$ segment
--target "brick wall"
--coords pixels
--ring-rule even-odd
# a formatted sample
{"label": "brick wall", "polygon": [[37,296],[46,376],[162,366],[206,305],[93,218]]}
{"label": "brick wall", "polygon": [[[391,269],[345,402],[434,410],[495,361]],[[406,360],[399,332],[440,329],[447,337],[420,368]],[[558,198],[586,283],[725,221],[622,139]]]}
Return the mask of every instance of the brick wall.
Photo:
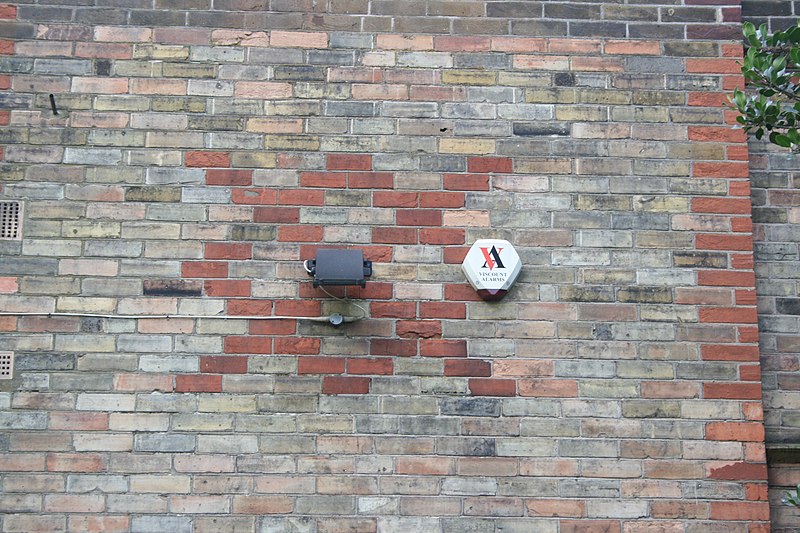
{"label": "brick wall", "polygon": [[[765,420],[770,474],[773,531],[795,531],[800,525],[800,516],[796,509],[780,504],[783,492],[800,484],[800,471],[797,467],[800,433],[797,418],[800,413],[800,394],[795,375],[800,363],[797,336],[800,329],[794,304],[798,299],[797,282],[798,260],[796,211],[799,204],[796,189],[795,173],[799,161],[784,151],[750,139],[750,163],[753,191],[756,273],[760,323],[760,347],[763,370]],[[742,2],[743,18],[758,25],[765,23],[772,32],[796,25],[799,13],[796,2],[782,0],[770,2]]]}
{"label": "brick wall", "polygon": [[[16,353],[16,376],[0,394],[3,531],[377,531],[474,532],[514,531],[766,531],[769,520],[746,140],[731,124],[725,94],[738,83],[740,5],[545,2],[239,1],[161,3],[152,5],[0,5],[2,199],[24,201],[24,239],[0,242],[0,308],[1,349]],[[312,287],[302,265],[319,246],[356,246],[375,264],[367,289],[349,289],[369,317],[337,329],[316,322],[243,317],[318,316],[355,310]],[[459,264],[472,241],[489,236],[511,240],[525,263],[520,282],[501,303],[482,303],[463,279]]]}

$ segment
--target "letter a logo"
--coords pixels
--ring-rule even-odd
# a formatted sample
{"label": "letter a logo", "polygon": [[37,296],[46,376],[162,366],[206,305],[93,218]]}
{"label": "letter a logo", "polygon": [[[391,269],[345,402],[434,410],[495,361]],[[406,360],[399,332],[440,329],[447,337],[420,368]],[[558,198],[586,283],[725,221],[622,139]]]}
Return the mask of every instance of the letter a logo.
{"label": "letter a logo", "polygon": [[492,271],[496,265],[497,268],[505,268],[500,258],[499,253],[502,252],[503,248],[499,248],[499,249],[492,245],[491,249],[482,247],[480,249],[486,261],[482,267],[483,268],[487,268]]}

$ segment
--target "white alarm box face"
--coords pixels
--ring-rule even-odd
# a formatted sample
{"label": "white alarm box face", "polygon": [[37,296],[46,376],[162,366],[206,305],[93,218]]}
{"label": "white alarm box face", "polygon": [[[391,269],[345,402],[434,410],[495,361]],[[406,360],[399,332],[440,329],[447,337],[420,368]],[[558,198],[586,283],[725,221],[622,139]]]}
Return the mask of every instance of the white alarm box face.
{"label": "white alarm box face", "polygon": [[462,269],[469,282],[483,300],[488,301],[496,301],[502,299],[517,279],[521,270],[521,262],[519,256],[513,246],[507,240],[482,239],[475,242],[468,252],[462,264]]}

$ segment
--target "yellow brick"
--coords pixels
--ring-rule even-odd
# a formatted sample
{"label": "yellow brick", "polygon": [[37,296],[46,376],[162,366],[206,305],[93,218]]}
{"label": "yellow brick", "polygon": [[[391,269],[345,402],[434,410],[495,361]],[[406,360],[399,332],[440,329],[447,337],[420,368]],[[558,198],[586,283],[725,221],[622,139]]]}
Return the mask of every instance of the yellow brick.
{"label": "yellow brick", "polygon": [[632,93],[627,91],[594,89],[581,89],[578,93],[578,101],[582,103],[611,104],[630,104],[632,97]]}
{"label": "yellow brick", "polygon": [[689,212],[690,204],[688,198],[657,196],[639,196],[634,198],[634,210],[648,212],[663,212],[682,213]]}
{"label": "yellow brick", "polygon": [[444,84],[467,85],[495,85],[497,82],[497,73],[488,72],[463,70],[453,70],[451,71],[447,71],[442,74],[442,80]]}
{"label": "yellow brick", "polygon": [[318,137],[314,136],[294,135],[266,135],[264,141],[266,150],[291,150],[314,151],[319,150],[320,144]]}
{"label": "yellow brick", "polygon": [[277,155],[273,153],[255,152],[234,152],[232,155],[232,163],[234,167],[241,168],[275,168],[277,165]]}
{"label": "yellow brick", "polygon": [[137,493],[188,493],[190,489],[190,480],[189,476],[166,475],[135,475],[130,478],[130,490]]}
{"label": "yellow brick", "polygon": [[495,140],[468,138],[445,138],[440,140],[439,149],[439,153],[472,154],[491,154],[496,152]]}
{"label": "yellow brick", "polygon": [[608,108],[601,106],[556,106],[556,119],[559,121],[608,121]]}
{"label": "yellow brick", "polygon": [[64,296],[57,299],[56,311],[61,312],[75,312],[98,313],[113,313],[116,307],[117,300],[112,298],[74,297]]}
{"label": "yellow brick", "polygon": [[198,401],[198,410],[202,412],[256,412],[256,400],[255,396],[210,395],[202,395]]}
{"label": "yellow brick", "polygon": [[143,44],[135,45],[133,55],[134,59],[187,59],[189,56],[189,47],[176,45]]}
{"label": "yellow brick", "polygon": [[525,101],[529,103],[576,103],[576,90],[572,88],[555,88],[527,89],[525,92]]}

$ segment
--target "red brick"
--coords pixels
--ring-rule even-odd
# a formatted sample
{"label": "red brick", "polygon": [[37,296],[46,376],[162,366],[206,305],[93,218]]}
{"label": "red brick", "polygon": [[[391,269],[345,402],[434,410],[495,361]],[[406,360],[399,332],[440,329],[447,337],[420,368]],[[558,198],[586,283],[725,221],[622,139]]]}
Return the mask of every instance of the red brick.
{"label": "red brick", "polygon": [[372,197],[372,207],[379,207],[412,208],[417,207],[419,202],[419,194],[415,192],[385,191],[374,191]]}
{"label": "red brick", "polygon": [[324,230],[322,226],[299,225],[297,226],[282,226],[278,228],[278,240],[282,242],[321,242],[323,239]]}
{"label": "red brick", "polygon": [[390,189],[394,187],[394,174],[386,172],[349,172],[347,184],[349,188],[366,189]]}
{"label": "red brick", "polygon": [[224,278],[228,276],[228,262],[183,262],[181,266],[181,271],[182,277],[189,278]]}
{"label": "red brick", "polygon": [[7,90],[11,89],[12,84],[12,80],[11,76],[7,75],[3,75],[1,76],[0,77],[0,90]]}
{"label": "red brick", "polygon": [[206,259],[212,260],[216,259],[221,260],[239,260],[252,259],[252,243],[230,243],[206,242],[205,245],[204,255]]}
{"label": "red brick", "polygon": [[14,42],[10,40],[0,39],[0,55],[14,55]]}
{"label": "red brick", "polygon": [[[738,342],[743,343],[747,343],[758,344],[759,340],[759,331],[757,326],[737,326]],[[780,339],[778,342],[780,343]]]}
{"label": "red brick", "polygon": [[48,429],[59,430],[87,431],[96,430],[100,431],[108,429],[108,413],[94,412],[72,412],[54,411],[50,413]]}
{"label": "red brick", "polygon": [[751,271],[745,271],[741,272],[735,271],[719,271],[712,270],[708,271],[698,271],[698,284],[702,286],[755,287],[755,274]]}
{"label": "red brick", "polygon": [[735,481],[748,480],[763,481],[767,479],[767,468],[765,463],[759,463],[734,462],[732,463],[712,463],[707,466],[707,478],[711,479]]}
{"label": "red brick", "polygon": [[421,228],[419,234],[419,240],[420,244],[437,245],[463,245],[466,239],[465,230],[456,228]]}
{"label": "red brick", "polygon": [[445,457],[405,457],[401,456],[396,458],[396,467],[395,472],[400,475],[435,476],[443,476],[455,474],[455,462],[453,458]]}
{"label": "red brick", "polygon": [[320,350],[320,339],[317,338],[287,337],[274,338],[274,352],[281,354],[318,354]]}
{"label": "red brick", "polygon": [[191,375],[180,375],[176,376],[176,392],[222,392],[222,375],[193,374]]}
{"label": "red brick", "polygon": [[286,496],[238,495],[233,495],[233,513],[257,515],[266,514],[280,514],[291,513],[293,509],[294,498]]}
{"label": "red brick", "polygon": [[443,188],[447,190],[474,191],[489,191],[489,174],[445,174],[443,178]]}
{"label": "red brick", "polygon": [[399,226],[442,226],[442,212],[438,210],[428,209],[409,209],[397,211],[396,216],[396,224]]}
{"label": "red brick", "polygon": [[491,48],[491,38],[480,36],[434,36],[434,49],[438,51],[451,52],[464,52],[489,51]]}
{"label": "red brick", "polygon": [[418,241],[417,230],[414,228],[380,227],[372,227],[372,242],[376,243],[397,244],[417,244]]}
{"label": "red brick", "polygon": [[372,156],[367,154],[328,154],[326,160],[326,168],[329,170],[345,170],[368,171],[372,169]]}
{"label": "red brick", "polygon": [[419,302],[419,318],[437,318],[466,319],[466,305],[463,303],[449,302]]}
{"label": "red brick", "polygon": [[[253,221],[260,223],[299,223],[299,208],[277,207],[261,207],[256,209],[255,207]],[[277,196],[274,200],[277,201]]]}
{"label": "red brick", "polygon": [[469,173],[513,173],[513,161],[511,158],[499,157],[467,157],[467,168]]}
{"label": "red brick", "polygon": [[706,439],[716,441],[734,441],[743,442],[747,441],[758,442],[764,442],[765,433],[763,424],[755,422],[711,422],[706,425]]}
{"label": "red brick", "polygon": [[59,513],[67,512],[94,513],[102,512],[105,508],[104,496],[99,494],[51,494],[45,496],[44,505],[44,511],[48,512]]}
{"label": "red brick", "polygon": [[703,383],[704,397],[707,399],[741,399],[761,399],[761,383]]}
{"label": "red brick", "polygon": [[533,380],[519,380],[519,395],[529,397],[576,397],[578,392],[578,386],[577,381],[573,380],[545,379],[537,379]]}
{"label": "red brick", "polygon": [[755,261],[754,256],[751,252],[746,254],[731,254],[731,268],[738,269],[746,270],[750,270],[754,269],[755,265]]}
{"label": "red brick", "polygon": [[693,198],[691,202],[691,208],[693,212],[706,213],[733,214],[750,214],[751,210],[751,202],[749,198]]}
{"label": "red brick", "polygon": [[251,280],[206,280],[204,283],[204,291],[206,295],[217,297],[247,297],[251,295]]}
{"label": "red brick", "polygon": [[764,483],[751,483],[745,484],[746,498],[747,500],[756,501],[767,501],[769,492],[768,491],[768,485]]}
{"label": "red brick", "polygon": [[0,125],[8,125],[10,122],[10,110],[0,110]]}
{"label": "red brick", "polygon": [[346,187],[347,183],[347,174],[342,172],[300,172],[300,186],[305,187],[316,187],[341,189]]}
{"label": "red brick", "polygon": [[[278,203],[278,191],[271,189],[233,189],[231,192],[231,200],[234,204],[251,205],[273,205]],[[298,222],[300,217],[298,213],[297,217],[289,216],[290,220],[259,220],[258,216],[269,217],[275,217],[276,213],[273,211],[278,211],[278,215],[285,214],[289,211],[294,212],[295,208],[287,208],[275,207],[270,210],[264,209],[257,215],[254,213],[255,222]]]}
{"label": "red brick", "polygon": [[[85,58],[114,59],[131,59],[133,56],[133,45],[121,43],[103,43],[77,42],[75,46],[75,56]],[[127,80],[125,80],[125,90],[119,94],[127,93]],[[101,91],[87,91],[90,92],[103,92]]]}
{"label": "red brick", "polygon": [[716,74],[736,74],[741,72],[741,67],[740,62],[736,59],[708,59],[704,58],[702,59],[686,59],[686,73],[693,73]]}
{"label": "red brick", "polygon": [[374,318],[414,318],[416,315],[416,304],[412,302],[373,302],[370,304],[371,316]]}
{"label": "red brick", "polygon": [[247,373],[248,361],[248,357],[232,356],[201,356],[200,361],[200,371],[204,373],[227,374],[243,374]]}
{"label": "red brick", "polygon": [[355,375],[389,375],[393,374],[393,358],[347,358],[347,373]]}
{"label": "red brick", "polygon": [[474,289],[470,285],[464,284],[447,284],[445,287],[445,299],[453,301],[482,301],[480,297]]}
{"label": "red brick", "polygon": [[186,167],[227,167],[231,166],[231,154],[227,152],[208,152],[203,151],[199,152],[186,152]]}
{"label": "red brick", "polygon": [[432,339],[421,339],[419,342],[419,355],[429,357],[467,357],[467,345],[466,341],[462,340]]}
{"label": "red brick", "polygon": [[270,337],[248,336],[229,336],[224,338],[224,352],[238,354],[272,354],[272,340]]}
{"label": "red brick", "polygon": [[326,376],[323,378],[322,391],[323,394],[368,394],[370,389],[371,379],[364,377],[336,376]]}
{"label": "red brick", "polygon": [[706,92],[688,92],[688,106],[714,107],[726,107],[729,103],[729,97],[728,93],[722,92],[713,92],[710,91]]}
{"label": "red brick", "polygon": [[710,505],[710,518],[714,520],[761,520],[765,521],[770,519],[770,511],[768,502],[718,502],[712,501]]}
{"label": "red brick", "polygon": [[258,300],[246,299],[244,300],[228,300],[227,305],[227,310],[229,315],[248,316],[269,316],[273,314],[273,302],[268,300]]}
{"label": "red brick", "polygon": [[78,533],[127,533],[130,529],[130,517],[126,516],[115,516],[111,515],[107,516],[99,515],[69,515],[68,520],[68,531]]}
{"label": "red brick", "polygon": [[441,322],[436,320],[398,320],[396,324],[396,333],[398,337],[405,338],[428,338],[441,336],[442,330]]}
{"label": "red brick", "polygon": [[759,357],[759,353],[758,346],[745,346],[730,344],[705,344],[699,349],[704,361],[758,361]]}
{"label": "red brick", "polygon": [[173,379],[172,375],[168,375],[145,373],[130,373],[126,374],[117,374],[114,378],[114,390],[119,391],[155,391],[170,392],[174,390]]}
{"label": "red brick", "polygon": [[491,364],[489,361],[470,359],[446,359],[444,362],[444,376],[476,377],[488,377],[492,375],[491,370]]}
{"label": "red brick", "polygon": [[415,340],[389,339],[371,339],[369,353],[373,355],[400,356],[408,357],[417,355],[418,351],[418,342]]}
{"label": "red brick", "polygon": [[341,357],[320,356],[316,357],[299,357],[297,374],[344,374],[346,366],[346,359]]}
{"label": "red brick", "polygon": [[5,473],[10,472],[41,472],[45,467],[45,455],[40,453],[0,453],[0,471]]}
{"label": "red brick", "polygon": [[255,335],[292,335],[296,334],[297,326],[297,320],[290,320],[282,319],[280,320],[250,320],[249,327],[249,333]]}
{"label": "red brick", "polygon": [[732,231],[736,232],[751,233],[753,228],[753,223],[751,217],[735,217],[730,219],[731,227]]}
{"label": "red brick", "polygon": [[324,191],[318,190],[309,190],[305,189],[301,190],[281,190],[279,194],[279,203],[283,205],[299,205],[322,206],[324,205]]}
{"label": "red brick", "polygon": [[721,178],[729,179],[730,178],[747,178],[749,175],[749,166],[748,162],[695,162],[692,166],[692,175],[696,177]]}
{"label": "red brick", "polygon": [[747,134],[741,129],[735,129],[731,127],[709,126],[688,126],[688,139],[692,141],[721,142],[726,142],[743,143],[747,141]]}
{"label": "red brick", "polygon": [[459,192],[420,192],[420,207],[425,208],[461,208],[465,206],[465,201],[466,197],[465,193]]}
{"label": "red brick", "polygon": [[741,381],[761,382],[761,367],[757,364],[752,365],[739,365],[739,376]]}
{"label": "red brick", "polygon": [[46,467],[48,471],[89,473],[87,472],[101,472],[107,469],[106,459],[103,455],[83,452],[81,453],[53,453],[47,454],[46,461]]}
{"label": "red brick", "polygon": [[317,301],[289,300],[283,300],[275,302],[275,315],[284,316],[295,316],[310,317],[319,316],[321,313],[321,302]]}
{"label": "red brick", "polygon": [[[393,297],[394,286],[392,283],[371,281],[365,287],[353,286],[347,287],[346,294],[351,298],[369,300],[387,300]],[[364,257],[368,257],[366,253]]]}
{"label": "red brick", "polygon": [[726,149],[726,155],[728,160],[739,161],[748,161],[750,158],[749,151],[747,145],[729,145]]}
{"label": "red brick", "polygon": [[752,307],[746,307],[726,308],[714,307],[712,308],[701,308],[699,314],[700,322],[705,323],[756,323],[758,317],[756,308]]}
{"label": "red brick", "polygon": [[362,246],[357,247],[363,251],[365,259],[378,263],[391,263],[393,259],[393,247],[389,246]]}
{"label": "red brick", "polygon": [[13,5],[7,4],[0,4],[0,19],[15,19],[17,16],[17,7]]}
{"label": "red brick", "polygon": [[583,517],[586,513],[586,502],[581,500],[555,499],[538,499],[526,500],[526,507],[530,516],[543,517]]}
{"label": "red brick", "polygon": [[443,263],[448,264],[461,264],[469,251],[469,247],[448,247],[443,250]]}
{"label": "red brick", "polygon": [[748,235],[739,236],[727,234],[723,235],[717,234],[697,234],[695,238],[695,247],[699,250],[738,250],[749,251],[753,250],[753,240],[752,236]]}
{"label": "red brick", "polygon": [[252,180],[253,170],[248,170],[210,169],[206,171],[206,185],[231,186],[248,186],[252,185]]}

